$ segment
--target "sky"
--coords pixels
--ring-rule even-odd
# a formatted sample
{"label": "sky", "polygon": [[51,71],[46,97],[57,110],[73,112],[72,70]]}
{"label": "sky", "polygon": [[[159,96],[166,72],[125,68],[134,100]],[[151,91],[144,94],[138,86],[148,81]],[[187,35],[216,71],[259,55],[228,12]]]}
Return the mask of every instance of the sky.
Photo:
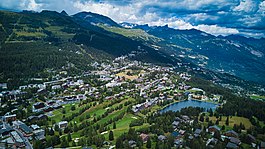
{"label": "sky", "polygon": [[65,10],[68,14],[72,15],[81,11],[84,11],[98,13],[109,17],[118,23],[125,22],[140,24],[147,24],[151,26],[162,26],[167,25],[172,28],[179,29],[197,29],[215,35],[223,35],[238,34],[258,38],[265,37],[265,0],[0,0],[0,9],[19,11],[22,10],[32,10],[36,11],[49,10],[60,11]]}

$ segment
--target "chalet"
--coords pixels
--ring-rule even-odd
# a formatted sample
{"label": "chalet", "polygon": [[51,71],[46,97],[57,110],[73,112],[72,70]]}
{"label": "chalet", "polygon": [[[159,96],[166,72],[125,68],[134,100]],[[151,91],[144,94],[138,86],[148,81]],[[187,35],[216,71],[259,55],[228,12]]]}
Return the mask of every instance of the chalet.
{"label": "chalet", "polygon": [[31,129],[35,131],[36,130],[41,128],[37,125],[35,124],[33,124],[29,127],[33,128]]}
{"label": "chalet", "polygon": [[45,103],[41,102],[36,102],[38,103],[33,104],[33,112],[39,112],[40,111],[46,106]]}
{"label": "chalet", "polygon": [[8,135],[10,135],[8,134],[14,130],[10,127],[7,127],[5,128],[0,129],[0,138],[4,137]]}
{"label": "chalet", "polygon": [[37,129],[39,130],[34,130],[33,133],[35,137],[36,140],[45,140],[45,131],[42,129]]}
{"label": "chalet", "polygon": [[201,129],[196,129],[194,133],[195,138],[196,137],[200,136],[200,135],[202,131]]}
{"label": "chalet", "polygon": [[38,117],[36,116],[29,116],[27,119],[28,122],[34,122],[38,120]]}
{"label": "chalet", "polygon": [[233,137],[238,138],[238,133],[233,130],[230,130],[224,133],[224,135],[228,137]]}
{"label": "chalet", "polygon": [[228,142],[226,146],[227,149],[235,149],[239,147],[235,144],[234,143]]}
{"label": "chalet", "polygon": [[162,135],[159,135],[158,138],[158,140],[162,141],[166,140],[166,136]]}
{"label": "chalet", "polygon": [[261,141],[260,146],[259,144],[260,149],[265,149],[265,142]]}
{"label": "chalet", "polygon": [[0,89],[7,89],[7,83],[0,83]]}
{"label": "chalet", "polygon": [[140,138],[141,138],[143,142],[147,142],[147,141],[149,137],[149,135],[142,133],[141,135],[140,133]]}
{"label": "chalet", "polygon": [[248,139],[250,143],[252,143],[256,142],[256,139],[253,135],[249,134],[247,135],[247,139]]}
{"label": "chalet", "polygon": [[53,108],[49,106],[50,107],[46,107],[42,110],[45,112],[49,112],[55,110]]}
{"label": "chalet", "polygon": [[177,128],[179,126],[180,122],[179,121],[175,121],[172,123],[173,127],[173,128]]}
{"label": "chalet", "polygon": [[130,147],[133,148],[137,147],[136,146],[136,141],[132,140],[129,140],[128,142]]}
{"label": "chalet", "polygon": [[48,118],[48,116],[44,114],[40,114],[39,116],[38,114],[38,120],[47,120]]}
{"label": "chalet", "polygon": [[172,136],[176,138],[177,137],[180,135],[179,132],[174,131],[174,132],[171,133]]}
{"label": "chalet", "polygon": [[61,85],[53,85],[51,88],[52,90],[61,89]]}
{"label": "chalet", "polygon": [[10,115],[4,116],[5,121],[7,122],[11,122],[16,120],[16,114],[12,114],[14,115]]}
{"label": "chalet", "polygon": [[240,145],[241,143],[241,142],[238,138],[232,137],[230,137],[230,142],[236,144],[236,145]]}
{"label": "chalet", "polygon": [[217,131],[220,131],[221,130],[218,126],[214,125],[215,126],[211,126],[208,128],[208,132],[213,133]]}
{"label": "chalet", "polygon": [[58,123],[59,128],[62,129],[66,128],[68,124],[68,122],[66,121],[62,121]]}

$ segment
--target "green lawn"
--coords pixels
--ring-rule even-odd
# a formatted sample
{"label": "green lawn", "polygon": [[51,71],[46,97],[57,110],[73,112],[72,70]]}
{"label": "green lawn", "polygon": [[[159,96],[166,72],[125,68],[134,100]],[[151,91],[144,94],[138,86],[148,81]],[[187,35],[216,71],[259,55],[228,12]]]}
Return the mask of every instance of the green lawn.
{"label": "green lawn", "polygon": [[260,100],[265,101],[265,96],[255,95],[251,95],[250,98],[256,100]]}
{"label": "green lawn", "polygon": [[[240,123],[244,124],[245,128],[247,129],[251,127],[252,125],[250,121],[249,120],[249,119],[242,117],[233,116],[231,117],[233,118],[229,117],[229,127],[233,128],[234,124],[240,125]],[[219,124],[220,126],[225,125],[227,127],[225,123],[226,122],[226,118],[224,115],[222,118],[222,121],[219,121]],[[216,120],[216,117],[212,116],[214,117],[209,117],[209,120],[212,120],[214,124]]]}

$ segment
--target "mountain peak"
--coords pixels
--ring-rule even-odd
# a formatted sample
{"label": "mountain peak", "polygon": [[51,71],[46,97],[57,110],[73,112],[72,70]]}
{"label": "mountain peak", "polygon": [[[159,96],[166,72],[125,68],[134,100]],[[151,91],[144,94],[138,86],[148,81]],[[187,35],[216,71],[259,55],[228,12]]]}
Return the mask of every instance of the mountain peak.
{"label": "mountain peak", "polygon": [[110,18],[106,16],[99,14],[91,12],[87,12],[83,11],[73,15],[73,17],[81,19],[92,24],[103,24],[111,26],[119,27],[121,26]]}
{"label": "mountain peak", "polygon": [[69,16],[68,15],[64,9],[61,13],[63,15]]}

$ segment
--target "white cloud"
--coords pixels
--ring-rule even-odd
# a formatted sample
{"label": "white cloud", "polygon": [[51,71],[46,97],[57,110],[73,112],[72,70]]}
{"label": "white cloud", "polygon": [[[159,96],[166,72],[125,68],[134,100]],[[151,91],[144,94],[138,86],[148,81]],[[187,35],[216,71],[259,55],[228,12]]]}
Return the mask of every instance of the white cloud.
{"label": "white cloud", "polygon": [[[105,15],[117,22],[127,22],[141,24],[148,24],[152,26],[158,26],[167,25],[170,27],[177,29],[190,29],[194,28],[215,35],[239,34],[242,30],[234,28],[247,27],[263,27],[262,22],[264,22],[265,12],[265,1],[247,0],[151,0],[135,0],[128,3],[125,1],[100,0],[102,1],[86,0],[4,0],[0,1],[0,7],[19,10],[25,10],[23,9],[40,11],[45,9],[59,11],[66,10],[70,15],[82,11],[88,11]],[[231,16],[234,20],[234,22],[224,20]],[[249,35],[254,33],[250,31]]]}
{"label": "white cloud", "polygon": [[240,4],[233,9],[235,11],[242,11],[247,13],[255,11],[257,8],[257,6],[255,0],[241,0]]}

